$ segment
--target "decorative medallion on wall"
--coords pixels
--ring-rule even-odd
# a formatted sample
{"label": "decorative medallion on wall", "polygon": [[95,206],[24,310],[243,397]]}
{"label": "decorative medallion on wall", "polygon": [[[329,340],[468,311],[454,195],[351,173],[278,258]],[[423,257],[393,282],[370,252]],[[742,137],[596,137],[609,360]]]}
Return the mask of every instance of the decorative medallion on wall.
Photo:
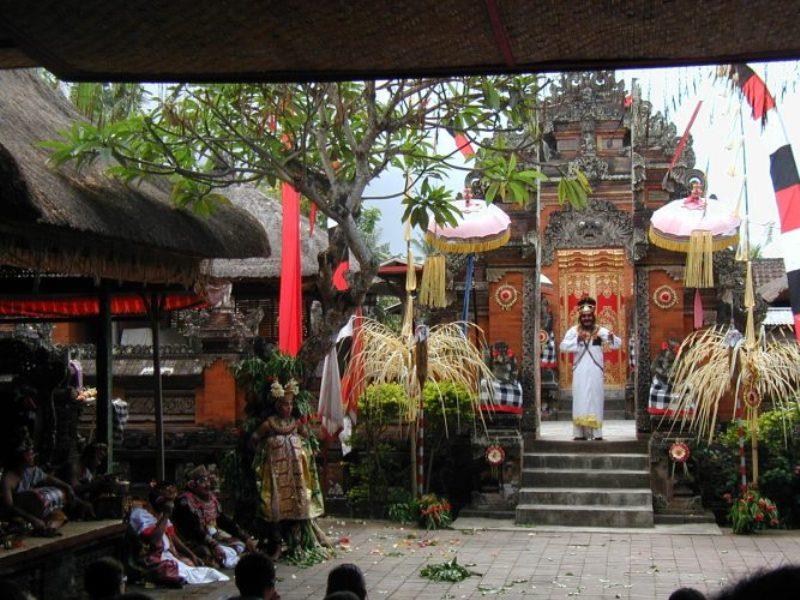
{"label": "decorative medallion on wall", "polygon": [[677,301],[677,293],[673,288],[667,285],[662,285],[655,290],[653,294],[653,300],[656,305],[657,306],[662,309],[668,309],[674,306]]}
{"label": "decorative medallion on wall", "polygon": [[502,465],[505,460],[506,454],[504,448],[498,444],[492,444],[487,447],[485,453],[485,460],[490,466],[495,467]]}
{"label": "decorative medallion on wall", "polygon": [[494,299],[501,308],[506,311],[510,310],[516,303],[519,297],[519,293],[516,288],[509,284],[502,284],[504,285],[498,286],[494,294]]}

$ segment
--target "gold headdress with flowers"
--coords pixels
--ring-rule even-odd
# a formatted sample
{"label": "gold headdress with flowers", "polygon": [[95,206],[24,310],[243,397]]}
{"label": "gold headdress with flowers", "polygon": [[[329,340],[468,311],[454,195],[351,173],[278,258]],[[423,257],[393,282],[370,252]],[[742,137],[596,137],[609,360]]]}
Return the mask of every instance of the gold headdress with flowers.
{"label": "gold headdress with flowers", "polygon": [[278,381],[273,382],[270,388],[271,394],[274,398],[282,398],[287,392],[296,395],[299,393],[299,384],[293,377],[284,386]]}

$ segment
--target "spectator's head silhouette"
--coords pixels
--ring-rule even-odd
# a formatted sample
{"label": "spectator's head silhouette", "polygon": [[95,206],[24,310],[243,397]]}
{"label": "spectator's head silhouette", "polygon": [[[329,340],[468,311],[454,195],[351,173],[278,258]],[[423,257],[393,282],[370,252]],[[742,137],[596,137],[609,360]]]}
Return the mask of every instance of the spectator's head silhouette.
{"label": "spectator's head silhouette", "polygon": [[359,600],[365,600],[367,596],[365,577],[357,565],[350,563],[346,563],[332,569],[329,573],[327,586],[326,597],[336,592],[345,591],[355,594]]}

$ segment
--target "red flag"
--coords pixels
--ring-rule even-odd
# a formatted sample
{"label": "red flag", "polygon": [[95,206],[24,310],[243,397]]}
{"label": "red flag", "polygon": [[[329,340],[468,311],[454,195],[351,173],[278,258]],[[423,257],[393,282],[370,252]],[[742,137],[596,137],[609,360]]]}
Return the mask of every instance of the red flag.
{"label": "red flag", "polygon": [[457,148],[462,154],[466,159],[476,154],[474,149],[469,139],[462,133],[453,133]]}
{"label": "red flag", "polygon": [[361,351],[363,347],[363,342],[361,333],[362,310],[360,307],[355,310],[353,322],[353,330],[352,343],[350,353],[350,363],[342,380],[342,401],[346,412],[355,424],[357,416],[358,399],[364,391],[364,367],[361,357]]}
{"label": "red flag", "polygon": [[334,272],[332,282],[335,288],[339,291],[343,291],[348,289],[349,285],[344,275],[349,269],[349,261],[343,260],[337,267]]}
{"label": "red flag", "polygon": [[279,304],[279,350],[292,356],[296,356],[302,344],[302,298],[300,248],[300,194],[289,183],[282,183],[282,210],[283,220],[282,225],[281,268]]}
{"label": "red flag", "polygon": [[751,109],[752,119],[761,122],[762,128],[761,134],[765,147],[769,153],[770,172],[778,210],[781,228],[780,238],[783,249],[783,258],[787,276],[791,308],[794,316],[796,338],[800,343],[800,254],[797,250],[800,245],[800,175],[790,142],[778,113],[775,99],[764,82],[751,68],[744,64],[733,65],[731,74]]}
{"label": "red flag", "polygon": [[318,208],[316,204],[312,202],[311,204],[309,218],[309,230],[310,236],[313,236],[315,224]]}
{"label": "red flag", "polygon": [[670,170],[674,168],[684,149],[688,140],[689,134],[692,126],[697,116],[702,105],[703,100],[699,100],[681,138],[680,139],[673,156],[670,166]]}

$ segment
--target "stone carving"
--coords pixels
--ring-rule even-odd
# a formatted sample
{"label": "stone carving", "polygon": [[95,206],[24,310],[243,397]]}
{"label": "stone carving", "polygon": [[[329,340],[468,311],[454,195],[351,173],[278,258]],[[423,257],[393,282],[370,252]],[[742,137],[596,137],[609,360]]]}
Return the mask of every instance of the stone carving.
{"label": "stone carving", "polygon": [[[112,350],[113,356],[124,358],[140,358],[147,359],[152,357],[152,346],[148,345],[127,345],[123,346],[115,345]],[[198,353],[195,349],[188,345],[176,344],[159,344],[162,358],[195,358]],[[96,358],[96,347],[92,344],[69,344],[55,347],[68,350],[73,358],[79,360],[83,359],[92,360]]]}
{"label": "stone carving", "polygon": [[635,297],[641,299],[636,304],[636,357],[637,357],[635,382],[636,414],[637,431],[644,432],[650,431],[651,425],[647,408],[651,378],[650,352],[649,348],[650,340],[650,303],[646,301],[649,295],[649,273],[645,267],[638,266],[635,271]]}
{"label": "stone carving", "polygon": [[552,132],[556,122],[574,122],[604,120],[619,120],[624,117],[625,109],[623,101],[625,96],[624,80],[617,81],[614,70],[602,70],[600,71],[563,73],[559,79],[550,86],[550,96],[544,101],[544,133]]}
{"label": "stone carving", "polygon": [[581,154],[575,160],[568,162],[568,173],[574,175],[577,171],[581,172],[591,181],[596,181],[609,178],[609,167],[608,162],[600,158],[593,154]]}
{"label": "stone carving", "polygon": [[535,290],[535,279],[537,275],[533,269],[527,269],[524,274],[522,295],[523,309],[523,324],[521,374],[521,383],[523,390],[523,413],[521,425],[522,431],[526,434],[532,434],[539,430],[539,416],[536,404],[536,373],[539,369],[539,354],[537,350],[538,331],[540,319],[536,309]]}
{"label": "stone carving", "polygon": [[[163,413],[166,415],[195,415],[195,403],[193,397],[173,397],[165,396],[163,399]],[[129,407],[129,413],[134,419],[136,415],[154,415],[154,402],[153,398],[145,397],[131,397],[128,399]]]}
{"label": "stone carving", "polygon": [[588,207],[582,210],[575,209],[570,205],[552,214],[545,232],[542,253],[542,265],[552,264],[557,249],[566,248],[574,249],[580,248],[621,247],[625,249],[628,258],[632,259],[633,224],[630,215],[619,210],[609,201],[590,199]]}
{"label": "stone carving", "polygon": [[[739,331],[744,332],[746,323],[747,312],[744,303],[744,290],[746,275],[746,263],[735,260],[735,253],[731,250],[724,250],[713,254],[715,280],[718,301],[716,323],[723,326],[729,325],[732,321],[734,325]],[[766,315],[768,305],[760,295],[756,294],[756,305],[754,309],[754,321],[757,328]]]}
{"label": "stone carving", "polygon": [[487,365],[498,380],[502,382],[511,383],[516,382],[518,378],[518,360],[505,342],[500,341],[492,344],[491,348],[486,348],[484,359]]}

